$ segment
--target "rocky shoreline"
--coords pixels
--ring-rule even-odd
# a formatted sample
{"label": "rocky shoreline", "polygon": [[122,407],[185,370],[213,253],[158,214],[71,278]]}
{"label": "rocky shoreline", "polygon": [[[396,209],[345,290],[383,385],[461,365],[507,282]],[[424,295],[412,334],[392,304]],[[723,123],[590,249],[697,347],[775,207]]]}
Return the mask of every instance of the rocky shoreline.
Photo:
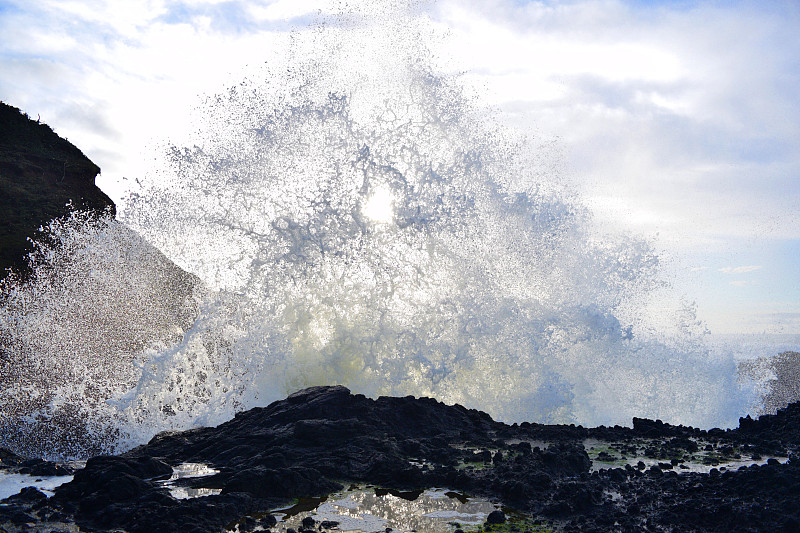
{"label": "rocky shoreline", "polygon": [[[800,531],[800,402],[757,420],[741,419],[739,428],[703,430],[634,418],[634,428],[498,423],[482,412],[443,404],[432,399],[383,397],[373,400],[340,387],[311,387],[263,408],[252,409],[219,426],[157,435],[148,443],[119,456],[94,456],[49,498],[32,487],[0,502],[0,523],[6,531],[58,531],[70,524],[86,531],[154,532],[159,531],[248,531],[275,528],[271,511],[305,497],[324,496],[354,483],[405,491],[442,487],[468,495],[488,497],[526,516],[526,524],[540,524],[547,531]],[[216,473],[175,481],[184,487],[208,489],[209,496],[176,500],[165,486],[175,466],[185,463],[207,464]],[[4,469],[50,476],[59,466],[36,459],[26,460],[6,451],[0,457]],[[707,472],[691,472],[688,464],[708,465]],[[735,469],[725,464],[748,463]]]}
{"label": "rocky shoreline", "polygon": [[[353,484],[410,498],[433,486],[493,500],[520,519],[507,523],[494,518],[482,530],[541,531],[800,531],[800,402],[770,415],[741,419],[738,430],[703,430],[634,418],[632,428],[497,423],[484,413],[423,398],[367,398],[340,387],[314,387],[262,408],[252,409],[219,426],[157,436],[149,443],[119,456],[93,456],[80,470],[0,449],[0,474],[42,477],[74,475],[73,479],[48,495],[31,486],[0,502],[0,532],[33,531],[219,532],[288,529],[276,522],[273,512],[300,499],[309,504],[294,509],[309,514],[324,497]],[[38,228],[74,209],[113,213],[113,202],[93,184],[99,168],[68,142],[12,106],[0,103],[0,249],[0,280],[9,273],[24,279],[29,273],[30,238],[38,236]],[[171,296],[156,314],[168,317],[163,328],[189,320],[183,303],[198,281],[146,246],[138,262],[152,264],[169,290],[152,289]],[[759,362],[777,376],[764,403],[771,409],[797,399],[798,354],[788,352],[773,361]],[[13,351],[0,330],[0,385],[16,381],[10,363]],[[208,475],[173,479],[176,471],[186,464],[203,465]],[[335,523],[303,521],[299,531],[336,529]],[[179,500],[169,489],[178,486],[202,496]],[[65,424],[64,436],[79,439],[80,424]],[[21,430],[0,419],[0,431]],[[124,230],[126,242],[141,239],[129,230]]]}

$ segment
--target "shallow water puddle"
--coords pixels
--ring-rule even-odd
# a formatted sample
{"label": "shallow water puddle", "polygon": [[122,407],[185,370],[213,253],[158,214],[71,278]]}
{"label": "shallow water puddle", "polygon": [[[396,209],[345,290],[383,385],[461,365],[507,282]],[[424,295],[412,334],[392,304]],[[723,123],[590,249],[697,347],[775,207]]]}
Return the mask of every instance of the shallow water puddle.
{"label": "shallow water puddle", "polygon": [[57,487],[72,480],[74,476],[33,476],[25,474],[0,472],[0,500],[7,498],[20,492],[23,488],[32,486],[49,496],[53,496],[53,490]]}
{"label": "shallow water puddle", "polygon": [[[186,499],[219,494],[222,489],[182,487],[174,483],[179,479],[202,477],[218,473],[218,470],[212,468],[205,464],[199,463],[183,463],[173,467],[173,473],[169,479],[161,482],[163,486],[169,489],[171,495],[178,499]],[[0,472],[0,500],[19,493],[23,488],[33,486],[49,496],[54,494],[54,489],[63,484],[71,481],[74,476],[34,476],[16,473]],[[84,465],[71,463],[69,465],[80,468]]]}
{"label": "shallow water puddle", "polygon": [[[672,470],[679,473],[691,472],[700,473],[709,473],[713,468],[721,471],[736,470],[743,466],[764,465],[772,458],[784,464],[789,458],[767,456],[754,458],[745,451],[734,448],[726,451],[719,447],[704,449],[711,444],[702,440],[691,439],[696,442],[698,449],[691,452],[686,450],[666,449],[664,455],[661,454],[664,441],[656,439],[637,439],[631,442],[610,442],[593,439],[585,439],[584,446],[592,462],[591,471],[598,471],[602,469],[619,468],[629,465],[636,467],[640,461],[647,468],[657,465],[672,465]],[[654,453],[647,453],[647,450],[656,450],[658,457],[653,457]]]}
{"label": "shallow water puddle", "polygon": [[443,489],[431,489],[423,491],[403,492],[385,489],[357,488],[332,495],[308,512],[298,512],[296,507],[272,512],[277,516],[284,515],[277,525],[277,529],[285,531],[290,528],[300,530],[303,518],[310,515],[317,521],[339,522],[335,529],[344,532],[365,532],[384,531],[389,528],[396,532],[439,533],[450,533],[455,522],[463,526],[482,524],[490,512],[497,508],[496,504],[484,499],[467,497],[461,494]]}
{"label": "shallow water puddle", "polygon": [[169,479],[162,482],[163,486],[169,488],[171,495],[177,499],[187,499],[220,494],[222,489],[210,488],[199,488],[176,486],[174,482],[181,479],[203,477],[218,473],[219,471],[202,463],[182,463],[173,467],[173,473]]}

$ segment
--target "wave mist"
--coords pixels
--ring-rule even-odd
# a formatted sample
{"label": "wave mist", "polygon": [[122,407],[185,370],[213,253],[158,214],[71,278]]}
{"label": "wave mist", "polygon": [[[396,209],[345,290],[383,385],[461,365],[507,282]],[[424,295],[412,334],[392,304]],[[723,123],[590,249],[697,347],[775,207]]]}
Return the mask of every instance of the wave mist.
{"label": "wave mist", "polygon": [[[4,444],[41,454],[77,455],[131,447],[159,431],[222,422],[238,410],[267,403],[308,385],[341,384],[366,395],[423,395],[484,410],[499,420],[628,425],[634,415],[705,427],[732,425],[752,401],[752,391],[738,383],[734,361],[711,357],[693,330],[693,315],[670,318],[678,335],[664,336],[638,312],[660,287],[657,254],[645,239],[600,233],[578,197],[552,172],[553,162],[530,142],[498,125],[462,88],[457,77],[442,75],[430,46],[435,41],[423,15],[379,7],[368,15],[345,14],[296,35],[284,64],[272,64],[203,104],[190,144],[169,146],[161,165],[142,178],[115,220],[71,220],[50,229],[50,239],[59,243],[40,256],[34,281],[4,287],[3,322],[10,360],[2,367]],[[193,276],[183,276],[148,251],[151,243]],[[53,429],[65,415],[81,435]]]}

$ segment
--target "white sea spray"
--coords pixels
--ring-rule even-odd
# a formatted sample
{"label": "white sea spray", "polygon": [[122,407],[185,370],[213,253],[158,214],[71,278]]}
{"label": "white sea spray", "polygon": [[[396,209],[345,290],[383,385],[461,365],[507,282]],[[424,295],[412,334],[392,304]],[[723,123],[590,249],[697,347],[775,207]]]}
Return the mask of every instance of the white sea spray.
{"label": "white sea spray", "polygon": [[[458,79],[438,72],[425,20],[395,9],[375,14],[339,17],[299,34],[284,64],[270,65],[203,104],[191,143],[167,149],[161,165],[140,180],[115,219],[79,214],[50,226],[34,260],[36,274],[30,282],[6,282],[1,312],[7,362],[3,365],[3,444],[34,453],[85,454],[123,449],[147,440],[158,431],[219,423],[242,409],[269,403],[307,385],[344,384],[359,393],[427,396],[484,410],[499,420],[628,425],[634,415],[706,427],[733,425],[753,401],[752,390],[737,381],[733,359],[709,356],[690,306],[663,321],[673,324],[672,334],[639,318],[638,311],[663,284],[658,276],[658,256],[647,239],[599,233],[577,193],[562,183],[548,158],[532,152],[534,143],[501,127],[463,91]],[[180,275],[149,244],[197,278]]]}

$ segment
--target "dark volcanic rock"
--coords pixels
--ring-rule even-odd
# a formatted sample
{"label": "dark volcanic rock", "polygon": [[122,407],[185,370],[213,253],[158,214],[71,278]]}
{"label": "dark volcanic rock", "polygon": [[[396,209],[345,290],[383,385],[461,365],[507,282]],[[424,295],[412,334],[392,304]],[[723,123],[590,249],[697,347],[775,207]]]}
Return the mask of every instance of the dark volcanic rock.
{"label": "dark volcanic rock", "polygon": [[19,465],[18,472],[24,474],[35,476],[66,476],[73,473],[72,469],[59,464],[36,458],[22,461]]}
{"label": "dark volcanic rock", "polygon": [[[531,452],[529,446],[514,461],[500,460],[495,469],[471,475],[455,468],[464,451],[454,445],[496,446],[495,433],[505,427],[481,412],[443,404],[432,399],[390,398],[369,399],[361,395],[352,395],[345,387],[316,387],[299,392],[265,408],[252,409],[219,426],[178,433],[159,434],[149,443],[119,457],[100,457],[90,460],[74,480],[58,489],[52,503],[74,516],[78,523],[91,527],[123,527],[131,531],[149,531],[155,526],[141,516],[173,517],[170,526],[183,530],[187,525],[175,520],[197,520],[197,512],[184,512],[186,506],[199,505],[196,500],[178,502],[165,495],[153,477],[168,473],[164,463],[205,462],[221,470],[218,474],[197,480],[196,487],[222,488],[221,496],[205,498],[210,503],[230,498],[243,499],[248,505],[231,508],[232,515],[224,515],[226,507],[217,509],[217,522],[236,521],[250,510],[264,512],[294,497],[321,496],[343,487],[337,481],[377,483],[397,488],[414,488],[438,485],[487,495],[501,491],[509,475],[516,475],[536,490],[553,479],[588,471],[589,463],[585,452],[572,445],[557,446],[549,452]],[[413,465],[413,458],[429,463],[428,469]]]}
{"label": "dark volcanic rock", "polygon": [[0,447],[0,468],[7,468],[11,466],[16,466],[23,462],[24,458],[21,457],[12,451],[6,448]]}
{"label": "dark volcanic rock", "polygon": [[132,459],[110,456],[98,456],[87,461],[86,467],[75,474],[73,481],[60,487],[56,491],[55,501],[65,501],[77,503],[82,514],[94,514],[101,513],[114,504],[134,501],[150,493],[151,486],[144,480],[162,476],[169,476],[173,469],[165,463],[156,459],[144,457]]}
{"label": "dark volcanic rock", "polygon": [[495,510],[488,515],[486,522],[490,524],[503,524],[506,520],[505,514],[499,510]]}
{"label": "dark volcanic rock", "polygon": [[[329,473],[361,476],[393,457],[407,458],[406,451],[413,450],[422,455],[444,454],[440,462],[455,461],[456,450],[447,444],[470,440],[489,444],[496,428],[501,426],[484,413],[459,406],[447,406],[431,399],[398,398],[382,397],[374,401],[361,395],[351,395],[347,388],[339,387],[313,387],[294,394],[265,408],[256,408],[236,415],[234,419],[215,428],[205,428],[181,434],[170,433],[158,435],[149,443],[128,453],[135,455],[157,455],[173,460],[182,456],[189,460],[236,468],[243,466],[257,458],[268,464],[274,455],[294,465],[302,455],[306,466],[323,469]],[[336,451],[333,458],[320,453],[325,450]]]}
{"label": "dark volcanic rock", "polygon": [[[218,531],[235,523],[241,531],[276,525],[268,512],[294,498],[322,496],[341,487],[340,483],[365,482],[388,487],[379,491],[413,499],[424,487],[447,487],[467,494],[491,496],[542,521],[559,521],[566,531],[640,531],[644,530],[701,531],[791,531],[800,514],[800,459],[742,468],[736,471],[678,474],[669,461],[645,470],[629,466],[589,473],[591,463],[579,436],[588,431],[568,426],[550,426],[545,430],[555,435],[561,427],[565,433],[543,450],[525,441],[536,428],[532,425],[510,426],[495,422],[487,414],[426,399],[384,397],[374,400],[351,394],[343,387],[313,387],[263,408],[253,409],[218,427],[157,435],[151,442],[119,457],[95,457],[48,501],[29,491],[0,508],[0,523],[37,519],[48,514],[71,516],[82,527],[104,530],[118,528],[131,532],[184,531]],[[638,420],[637,428],[602,428],[603,433],[620,441],[661,435],[661,449],[683,453],[698,448],[692,434],[716,441],[711,450],[735,449],[755,432],[777,430],[774,436],[757,435],[759,440],[779,442],[781,446],[797,450],[796,435],[787,428],[800,426],[800,412],[795,405],[773,416],[747,425],[746,431],[703,431]],[[219,469],[219,474],[191,480],[191,486],[221,489],[221,495],[175,501],[157,482],[170,471],[168,464],[203,461]],[[491,514],[488,523],[502,523],[500,513]],[[306,517],[302,530],[317,527]]]}
{"label": "dark volcanic rock", "polygon": [[114,205],[110,198],[95,185],[95,178],[101,170],[76,147],[53,132],[49,126],[30,119],[18,109],[0,102],[0,277],[4,276],[7,268],[23,271],[27,267],[26,256],[30,249],[27,239],[33,238],[39,227],[69,212],[68,203],[75,209],[104,211],[108,208],[113,213]]}
{"label": "dark volcanic rock", "polygon": [[739,428],[730,432],[727,437],[737,442],[744,443],[750,443],[757,454],[772,455],[780,455],[785,456],[785,449],[800,446],[800,402],[795,402],[778,411],[774,414],[761,415],[757,420],[753,420],[748,416],[739,420],[740,424]]}

